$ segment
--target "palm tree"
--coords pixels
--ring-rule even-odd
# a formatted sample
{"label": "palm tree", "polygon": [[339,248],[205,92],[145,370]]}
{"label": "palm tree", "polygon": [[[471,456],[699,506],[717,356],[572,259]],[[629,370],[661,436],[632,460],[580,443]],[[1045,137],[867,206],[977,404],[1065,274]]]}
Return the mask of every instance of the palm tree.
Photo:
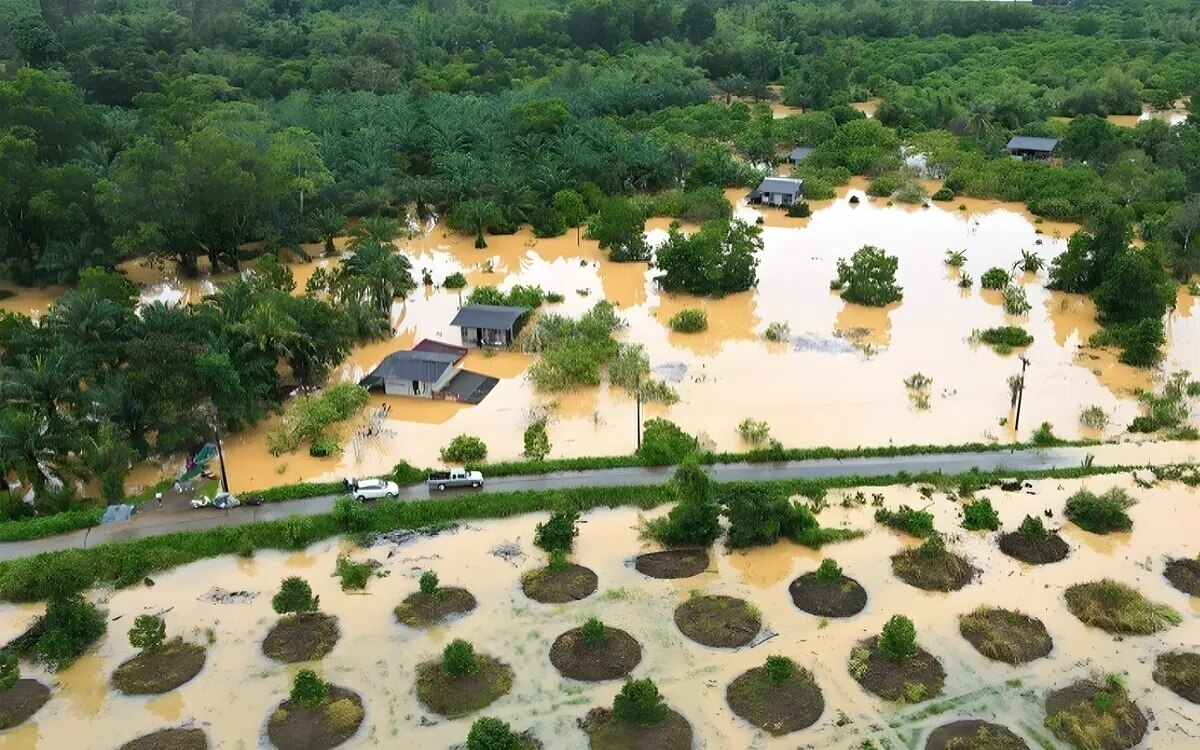
{"label": "palm tree", "polygon": [[21,481],[32,486],[36,491],[45,487],[50,476],[65,476],[69,469],[69,458],[74,446],[73,431],[67,430],[49,429],[49,419],[26,409],[13,406],[0,411],[0,475],[13,474]]}
{"label": "palm tree", "polygon": [[365,299],[373,308],[389,311],[393,298],[405,296],[417,287],[411,275],[411,264],[408,258],[381,244],[364,244],[356,249],[354,255],[347,259],[335,276],[333,287],[340,290],[339,296],[344,300],[357,297]]}
{"label": "palm tree", "polygon": [[330,256],[335,254],[334,239],[343,228],[347,220],[346,216],[331,208],[324,208],[309,216],[310,225],[324,243],[324,254]]}

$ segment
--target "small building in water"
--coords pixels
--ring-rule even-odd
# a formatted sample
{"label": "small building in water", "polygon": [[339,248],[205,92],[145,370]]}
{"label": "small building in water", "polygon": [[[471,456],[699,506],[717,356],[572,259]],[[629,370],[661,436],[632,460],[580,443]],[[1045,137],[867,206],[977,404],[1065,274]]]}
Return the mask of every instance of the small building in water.
{"label": "small building in water", "polygon": [[1006,148],[1012,158],[1022,160],[1036,160],[1045,161],[1050,159],[1059,139],[1046,137],[1014,136],[1008,143]]}
{"label": "small building in water", "polygon": [[813,149],[811,148],[797,146],[790,152],[787,158],[788,163],[797,164],[807,158],[812,153]]}
{"label": "small building in water", "polygon": [[387,394],[477,404],[484,399],[498,383],[498,378],[462,369],[460,365],[468,352],[467,348],[428,339],[424,339],[409,351],[397,351],[385,357],[378,367],[360,381],[360,385],[368,389],[381,389]]}
{"label": "small building in water", "polygon": [[748,199],[751,203],[763,204],[786,207],[793,205],[803,195],[803,180],[799,178],[767,177],[762,182],[759,187],[749,194]]}
{"label": "small building in water", "polygon": [[462,345],[468,348],[506,348],[514,342],[527,319],[529,311],[522,307],[473,304],[462,307],[452,321],[451,325],[460,328]]}

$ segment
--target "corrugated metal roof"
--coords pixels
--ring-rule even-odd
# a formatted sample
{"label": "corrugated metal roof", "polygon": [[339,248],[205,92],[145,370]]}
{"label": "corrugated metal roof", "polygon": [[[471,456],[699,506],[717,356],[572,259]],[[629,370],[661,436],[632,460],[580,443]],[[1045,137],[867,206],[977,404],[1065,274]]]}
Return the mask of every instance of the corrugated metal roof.
{"label": "corrugated metal roof", "polygon": [[437,381],[462,357],[455,353],[400,351],[389,355],[368,375],[360,381],[360,385],[368,388],[380,385],[387,381],[418,381],[432,383]]}
{"label": "corrugated metal roof", "polygon": [[504,330],[509,329],[523,316],[529,312],[525,308],[519,307],[484,305],[467,305],[460,309],[450,324],[457,327],[480,328]]}
{"label": "corrugated metal roof", "polygon": [[792,162],[798,162],[803,160],[812,153],[813,149],[811,148],[796,146],[791,152],[789,157]]}
{"label": "corrugated metal roof", "polygon": [[1006,144],[1009,150],[1017,150],[1040,151],[1049,153],[1053,151],[1059,139],[1044,137],[1015,136]]}
{"label": "corrugated metal roof", "polygon": [[468,351],[465,347],[455,345],[430,339],[423,339],[418,343],[412,347],[411,351],[416,352],[427,352],[449,354],[456,354],[460,357],[465,357]]}
{"label": "corrugated metal roof", "polygon": [[791,194],[795,196],[800,194],[802,190],[803,181],[797,178],[767,177],[763,181],[755,191],[761,193],[780,193]]}

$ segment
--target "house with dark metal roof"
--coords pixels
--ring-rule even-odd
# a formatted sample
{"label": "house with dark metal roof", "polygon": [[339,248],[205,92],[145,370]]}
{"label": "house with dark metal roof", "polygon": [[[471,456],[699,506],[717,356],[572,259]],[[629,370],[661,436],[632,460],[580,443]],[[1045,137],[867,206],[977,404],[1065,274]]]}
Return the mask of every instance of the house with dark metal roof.
{"label": "house with dark metal roof", "polygon": [[813,150],[812,148],[802,147],[796,146],[790,153],[787,158],[787,162],[795,164],[801,162],[811,154]]}
{"label": "house with dark metal roof", "polygon": [[460,328],[462,345],[468,348],[502,348],[511,346],[527,320],[529,312],[526,308],[513,306],[479,305],[475,304],[462,307],[451,322],[452,326]]}
{"label": "house with dark metal roof", "polygon": [[799,178],[766,177],[758,187],[748,195],[748,200],[752,203],[764,204],[787,207],[796,202],[803,195],[803,180]]}
{"label": "house with dark metal roof", "polygon": [[1008,143],[1006,147],[1013,159],[1022,159],[1049,160],[1058,142],[1058,139],[1046,137],[1014,136]]}
{"label": "house with dark metal roof", "polygon": [[386,394],[433,398],[435,394],[445,388],[458,371],[457,365],[464,355],[457,352],[399,351],[389,355],[369,374],[360,381],[360,385],[369,389],[382,388]]}

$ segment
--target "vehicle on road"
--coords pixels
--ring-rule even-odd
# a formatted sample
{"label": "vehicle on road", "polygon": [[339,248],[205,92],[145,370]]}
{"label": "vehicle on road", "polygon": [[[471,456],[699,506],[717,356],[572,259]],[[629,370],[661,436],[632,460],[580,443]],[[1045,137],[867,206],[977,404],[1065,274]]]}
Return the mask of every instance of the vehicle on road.
{"label": "vehicle on road", "polygon": [[465,487],[478,488],[483,485],[483,475],[477,471],[468,471],[462,468],[456,468],[441,472],[433,472],[427,480],[427,486],[432,489],[443,490],[454,487]]}
{"label": "vehicle on road", "polygon": [[211,497],[205,495],[190,501],[193,508],[214,507],[220,509],[227,509],[239,507],[241,503],[236,497],[227,492],[218,492],[215,496]]}
{"label": "vehicle on road", "polygon": [[349,478],[344,481],[347,491],[359,502],[384,498],[397,499],[400,489],[396,483],[377,478],[358,480]]}

